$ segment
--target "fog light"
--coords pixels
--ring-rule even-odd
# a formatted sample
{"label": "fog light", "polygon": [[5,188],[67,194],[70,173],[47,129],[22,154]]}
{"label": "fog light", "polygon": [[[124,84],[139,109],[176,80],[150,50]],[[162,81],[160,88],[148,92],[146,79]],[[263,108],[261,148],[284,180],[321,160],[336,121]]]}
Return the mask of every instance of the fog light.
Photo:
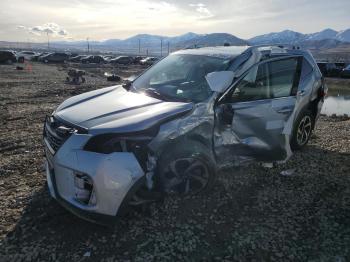
{"label": "fog light", "polygon": [[79,173],[75,173],[74,177],[75,191],[75,199],[80,202],[86,205],[92,205],[96,204],[96,197],[93,188],[93,184],[92,180],[88,175]]}

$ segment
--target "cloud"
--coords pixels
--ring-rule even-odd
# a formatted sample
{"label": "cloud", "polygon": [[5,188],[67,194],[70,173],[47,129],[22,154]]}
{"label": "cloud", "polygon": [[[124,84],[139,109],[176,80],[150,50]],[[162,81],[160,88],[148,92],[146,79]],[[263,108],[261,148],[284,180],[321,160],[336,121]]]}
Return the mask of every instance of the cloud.
{"label": "cloud", "polygon": [[196,11],[202,15],[203,16],[208,17],[212,17],[213,15],[206,5],[202,3],[199,3],[195,4],[189,4],[190,7],[194,7]]}
{"label": "cloud", "polygon": [[47,23],[42,25],[31,27],[27,27],[22,25],[18,25],[16,28],[16,29],[21,30],[25,30],[32,34],[39,36],[40,36],[44,34],[48,34],[57,37],[66,37],[69,35],[68,34],[67,30],[66,30],[58,25],[59,24],[54,23],[50,22],[52,23]]}

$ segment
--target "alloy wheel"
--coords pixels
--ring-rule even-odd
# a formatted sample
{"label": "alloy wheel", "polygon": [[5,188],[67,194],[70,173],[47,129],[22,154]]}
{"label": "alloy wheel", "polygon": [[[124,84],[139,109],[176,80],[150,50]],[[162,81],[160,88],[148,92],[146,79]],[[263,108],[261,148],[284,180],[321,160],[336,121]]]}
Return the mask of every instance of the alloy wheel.
{"label": "alloy wheel", "polygon": [[170,193],[181,194],[186,195],[191,194],[195,194],[199,192],[204,189],[207,185],[209,180],[209,171],[207,166],[202,160],[195,157],[191,157],[187,158],[181,158],[173,161],[166,167],[163,178],[163,184],[165,192]]}
{"label": "alloy wheel", "polygon": [[312,121],[310,116],[306,115],[305,115],[300,122],[297,131],[297,142],[299,146],[302,146],[307,143],[308,140],[312,130]]}

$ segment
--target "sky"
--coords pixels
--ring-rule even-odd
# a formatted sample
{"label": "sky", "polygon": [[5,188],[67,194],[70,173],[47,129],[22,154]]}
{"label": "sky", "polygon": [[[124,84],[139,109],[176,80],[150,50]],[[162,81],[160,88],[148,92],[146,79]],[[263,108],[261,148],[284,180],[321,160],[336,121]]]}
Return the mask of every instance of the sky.
{"label": "sky", "polygon": [[52,40],[83,40],[87,38],[98,41],[109,39],[124,39],[139,33],[144,33],[171,36],[192,32],[204,34],[218,32],[230,33],[238,37],[245,39],[262,34],[281,31],[287,29],[305,33],[315,32],[328,28],[339,30],[350,28],[350,0],[283,0],[193,0],[189,1],[151,0],[0,0],[0,41],[46,42],[48,36]]}

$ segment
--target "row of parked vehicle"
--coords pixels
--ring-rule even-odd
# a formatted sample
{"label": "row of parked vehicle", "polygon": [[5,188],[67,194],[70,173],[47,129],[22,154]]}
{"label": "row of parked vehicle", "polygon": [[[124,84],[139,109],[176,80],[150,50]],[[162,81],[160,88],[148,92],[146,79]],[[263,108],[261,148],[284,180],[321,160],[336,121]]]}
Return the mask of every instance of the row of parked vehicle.
{"label": "row of parked vehicle", "polygon": [[84,64],[95,63],[99,64],[101,63],[122,64],[136,64],[151,65],[156,61],[159,59],[155,57],[129,56],[118,56],[116,57],[112,55],[104,55],[106,56],[98,55],[76,55],[78,56],[73,56],[68,59],[68,61],[73,62],[80,62]]}
{"label": "row of parked vehicle", "polygon": [[332,63],[328,62],[317,62],[318,66],[324,77],[337,77],[350,78],[350,64],[347,64],[343,62]]}
{"label": "row of parked vehicle", "polygon": [[38,53],[31,51],[23,51],[19,52],[8,50],[6,51],[0,51],[0,63],[11,63],[18,62],[23,63],[25,60],[30,61],[37,61],[47,63],[55,63],[72,62],[79,63],[88,64],[92,63],[97,64],[109,63],[114,64],[124,64],[122,65],[134,64],[151,65],[159,59],[155,57],[131,56],[95,55],[85,55],[71,54],[63,52],[57,52],[47,53],[49,52]]}

